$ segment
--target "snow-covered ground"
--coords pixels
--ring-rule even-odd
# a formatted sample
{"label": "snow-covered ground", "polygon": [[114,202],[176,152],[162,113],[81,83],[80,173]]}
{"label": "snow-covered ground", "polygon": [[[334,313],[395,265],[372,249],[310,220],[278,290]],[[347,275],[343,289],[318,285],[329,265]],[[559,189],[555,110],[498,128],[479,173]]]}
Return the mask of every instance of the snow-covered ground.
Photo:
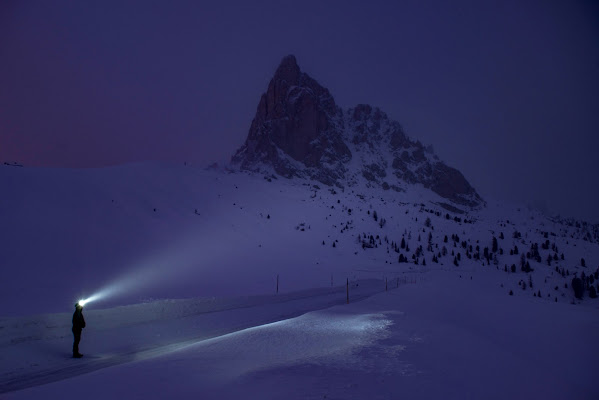
{"label": "snow-covered ground", "polygon": [[[599,246],[587,227],[554,222],[536,212],[490,202],[487,208],[465,214],[447,211],[440,205],[444,200],[417,186],[401,193],[360,187],[333,189],[305,182],[171,165],[137,164],[103,169],[73,170],[0,167],[1,276],[0,297],[0,392],[4,398],[167,398],[273,398],[285,395],[291,398],[598,398],[595,381],[599,348],[595,337],[599,327],[599,299],[576,300],[570,284],[574,274],[594,275],[599,263]],[[70,359],[70,317],[75,301],[96,294],[100,297],[85,308],[87,324],[81,343],[84,359]],[[533,270],[527,273],[520,269],[520,256],[548,240],[549,248],[538,247],[542,262],[527,258]],[[494,236],[500,248],[486,261],[482,249],[491,249]],[[346,304],[345,281],[350,280],[350,304]],[[408,263],[398,263],[399,254],[408,257]],[[519,254],[509,254],[517,245]]]}
{"label": "snow-covered ground", "polygon": [[[599,394],[596,380],[598,349],[594,344],[599,326],[599,313],[596,308],[578,307],[563,303],[549,306],[547,302],[527,297],[507,297],[495,283],[492,271],[473,271],[461,277],[453,271],[433,270],[411,284],[402,284],[361,301],[344,304],[343,293],[336,292],[338,304],[329,308],[270,323],[267,314],[286,316],[295,312],[295,302],[264,303],[260,306],[187,316],[175,319],[136,323],[115,329],[110,317],[118,318],[118,309],[88,316],[89,326],[98,326],[83,334],[82,348],[97,358],[67,359],[68,338],[37,352],[40,357],[60,359],[60,368],[49,368],[37,377],[37,383],[59,379],[53,383],[4,394],[6,399],[111,398],[157,399],[162,398],[312,398],[316,399],[411,398],[563,399],[567,398],[596,399]],[[126,351],[156,343],[159,334],[183,337],[187,334],[196,335],[196,339],[140,352]],[[316,303],[313,297],[298,301],[307,307]],[[139,309],[154,309],[154,303]]]}

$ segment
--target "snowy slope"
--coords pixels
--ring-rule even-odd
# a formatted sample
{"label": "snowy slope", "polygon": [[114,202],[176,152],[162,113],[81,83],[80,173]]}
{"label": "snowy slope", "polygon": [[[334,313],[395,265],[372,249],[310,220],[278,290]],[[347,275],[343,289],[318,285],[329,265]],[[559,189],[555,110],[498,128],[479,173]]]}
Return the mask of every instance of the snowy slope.
{"label": "snowy slope", "polygon": [[[258,294],[275,292],[278,273],[281,291],[330,285],[331,274],[337,275],[337,282],[355,273],[355,267],[369,261],[363,257],[356,257],[346,249],[354,247],[352,241],[338,234],[340,221],[352,219],[341,215],[341,208],[330,193],[320,190],[319,198],[312,199],[310,189],[287,182],[270,183],[263,179],[180,167],[148,165],[133,165],[97,170],[1,169],[2,187],[8,188],[0,207],[4,229],[0,239],[7,250],[0,254],[0,264],[5,265],[0,315],[32,314],[70,309],[75,301],[105,287],[115,290],[103,305],[125,304],[151,298]],[[341,239],[336,249],[330,248],[333,237]],[[326,219],[335,214],[334,223]],[[339,206],[336,211],[329,204]]]}
{"label": "snowy slope", "polygon": [[[595,380],[597,347],[589,347],[599,326],[599,315],[595,309],[561,303],[548,308],[544,301],[521,297],[508,297],[496,286],[493,271],[478,270],[461,278],[452,271],[434,270],[416,284],[404,284],[359,302],[342,305],[269,324],[252,307],[247,313],[217,314],[211,319],[196,317],[174,321],[168,332],[194,324],[198,332],[212,331],[215,326],[239,323],[239,318],[253,322],[255,327],[216,337],[191,341],[130,357],[129,362],[40,386],[4,394],[6,399],[111,398],[141,398],[145,399],[176,398],[236,399],[241,398],[385,399],[396,398],[426,399],[430,398],[545,399],[595,399],[599,393]],[[112,340],[111,331],[89,335],[87,346],[94,346],[95,342]],[[59,373],[72,373],[78,368],[88,369],[90,364],[79,365],[83,360],[69,360],[70,368]],[[145,343],[150,335],[137,335],[134,340]],[[152,332],[159,324],[153,323],[144,327]]]}
{"label": "snowy slope", "polygon": [[[540,276],[551,275],[556,265],[573,272],[594,273],[599,263],[598,243],[581,240],[584,230],[555,223],[533,212],[492,205],[471,215],[450,214],[439,205],[443,199],[418,186],[401,193],[357,186],[348,191],[315,186],[302,180],[273,179],[269,182],[261,177],[201,170],[182,166],[139,164],[104,169],[68,170],[0,167],[0,185],[6,194],[0,197],[1,241],[5,250],[0,253],[3,286],[0,292],[0,315],[7,316],[62,311],[70,308],[75,301],[102,289],[113,290],[103,305],[108,306],[137,302],[151,298],[175,298],[272,293],[276,290],[276,275],[280,274],[280,289],[284,291],[326,286],[349,277],[373,277],[358,273],[364,270],[388,271],[375,276],[402,273],[416,266],[397,263],[398,253],[387,250],[392,241],[398,244],[404,236],[411,249],[402,253],[409,258],[420,244],[426,249],[429,232],[437,254],[446,246],[449,254],[440,262],[452,263],[452,250],[465,255],[464,249],[442,240],[455,234],[470,245],[491,248],[492,236],[505,235],[498,243],[505,253],[498,256],[499,267],[519,263],[520,255],[509,256],[509,249],[517,245],[522,254],[534,243],[545,242],[542,232],[556,233],[549,239],[566,258],[534,272]],[[363,250],[357,235],[379,235],[376,249]],[[472,220],[476,223],[457,223],[454,217]],[[550,251],[541,250],[543,265]],[[523,237],[514,240],[513,231],[519,231]],[[429,263],[433,253],[424,251],[425,257]],[[585,258],[587,269],[580,266],[580,258]],[[431,229],[425,226],[426,217],[431,219]],[[380,217],[387,223],[380,228]],[[372,219],[376,210],[379,221]]]}
{"label": "snowy slope", "polygon": [[[115,385],[103,385],[106,395],[124,390],[117,382],[149,374],[153,385],[121,392],[141,397],[177,386],[188,395],[209,389],[233,397],[246,390],[263,395],[271,373],[285,382],[273,393],[322,398],[327,392],[339,398],[364,398],[368,392],[389,399],[399,381],[412,397],[435,397],[450,389],[448,398],[461,398],[460,385],[473,393],[472,397],[535,397],[545,379],[553,382],[542,391],[550,398],[560,398],[574,387],[582,387],[585,398],[593,398],[589,374],[593,365],[576,357],[586,348],[590,361],[597,358],[597,346],[587,333],[597,329],[598,299],[575,300],[571,284],[574,274],[594,275],[599,264],[597,227],[571,221],[551,220],[534,211],[489,201],[487,207],[465,214],[446,211],[444,199],[416,184],[399,193],[359,184],[343,191],[304,180],[158,164],[136,164],[110,168],[79,170],[0,167],[1,269],[0,306],[0,390],[5,392],[72,377],[71,371],[94,372],[72,380],[12,393],[27,398],[54,397],[65,387],[100,386],[95,379],[107,379]],[[225,337],[221,335],[343,303],[346,278],[363,297],[384,291],[385,283],[394,290],[354,304],[282,322],[303,332],[307,326],[319,326],[317,336],[296,337],[278,324]],[[75,300],[98,293],[100,298],[86,307],[87,324],[81,350],[96,359],[68,360],[70,315]],[[533,271],[522,272],[519,258],[538,243],[541,262],[526,257]],[[177,371],[170,359],[186,371],[195,365],[205,378],[193,379]],[[271,356],[261,343],[280,342],[281,355]],[[406,339],[406,331],[430,341],[426,347]],[[219,378],[206,372],[218,360],[218,371],[233,371]],[[483,248],[491,249],[494,236],[499,248],[486,262]],[[351,322],[337,324],[331,314],[343,313]],[[238,367],[236,354],[253,361]],[[574,343],[573,352],[566,346],[550,347],[556,343]],[[457,359],[464,377],[451,369]],[[491,358],[500,360],[500,368],[487,363]],[[190,351],[171,353],[185,344]],[[504,376],[515,385],[500,385]],[[345,344],[326,350],[339,340]],[[397,262],[401,254],[410,262]],[[275,296],[278,274],[280,294]],[[509,253],[517,245],[518,255]]]}

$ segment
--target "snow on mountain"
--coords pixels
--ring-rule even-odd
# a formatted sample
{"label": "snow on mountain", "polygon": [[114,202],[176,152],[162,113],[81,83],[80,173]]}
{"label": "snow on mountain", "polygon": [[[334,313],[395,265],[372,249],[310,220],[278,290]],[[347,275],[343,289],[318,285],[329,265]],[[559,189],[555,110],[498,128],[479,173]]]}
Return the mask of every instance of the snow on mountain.
{"label": "snow on mountain", "polygon": [[457,205],[476,207],[485,203],[460,172],[441,162],[431,149],[407,137],[399,123],[390,120],[384,112],[368,105],[361,105],[345,110],[338,107],[329,91],[300,69],[294,56],[290,55],[283,59],[269,85],[266,93],[262,95],[246,141],[232,158],[233,163],[242,169],[256,171],[272,171],[287,178],[297,176],[317,180],[327,185],[352,187],[365,180],[368,186],[403,191],[409,185],[420,184]]}
{"label": "snow on mountain", "polygon": [[[0,240],[5,245],[0,257],[6,276],[0,302],[4,316],[61,311],[78,299],[104,287],[123,286],[105,299],[107,305],[125,304],[151,298],[257,294],[274,292],[278,273],[283,291],[331,285],[329,281],[362,276],[356,270],[368,269],[402,271],[416,261],[430,263],[433,255],[450,265],[459,252],[462,263],[488,264],[483,249],[488,246],[491,264],[497,257],[497,267],[516,265],[520,271],[520,254],[528,252],[536,242],[543,270],[568,269],[568,280],[576,272],[594,273],[599,261],[595,236],[588,240],[589,228],[564,225],[527,210],[504,210],[491,206],[467,213],[450,213],[442,207],[444,199],[421,187],[409,185],[403,193],[373,188],[367,182],[345,189],[325,187],[309,181],[279,179],[250,173],[234,174],[168,165],[139,164],[111,168],[82,170],[23,168],[0,168],[0,182],[6,194],[0,198],[0,216],[4,227]],[[492,237],[500,238],[499,245],[504,254],[492,251]],[[396,248],[403,238],[409,243],[409,250]],[[397,264],[400,253],[411,262],[406,265]],[[547,266],[548,255],[559,257]],[[517,244],[519,255],[508,255]],[[459,241],[442,241],[455,234]],[[547,250],[540,248],[548,240],[551,245]],[[587,267],[581,267],[581,258],[585,258]],[[522,237],[512,238],[517,230]]]}

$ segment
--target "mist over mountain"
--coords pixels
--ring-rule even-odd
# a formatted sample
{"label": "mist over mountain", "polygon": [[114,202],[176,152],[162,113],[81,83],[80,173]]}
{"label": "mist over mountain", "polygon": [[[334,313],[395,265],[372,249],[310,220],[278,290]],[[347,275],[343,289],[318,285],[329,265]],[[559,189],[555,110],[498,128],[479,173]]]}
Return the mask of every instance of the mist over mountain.
{"label": "mist over mountain", "polygon": [[405,191],[408,185],[419,184],[455,204],[470,207],[482,206],[485,202],[459,171],[443,163],[430,147],[408,137],[399,123],[390,119],[382,110],[363,103],[345,110],[337,106],[331,93],[306,73],[301,71],[294,56],[290,55],[283,58],[260,101],[246,140],[232,158],[233,164],[244,170],[272,172],[287,178],[300,177],[315,180],[330,186],[353,187],[363,182],[368,187],[379,187],[385,190]]}

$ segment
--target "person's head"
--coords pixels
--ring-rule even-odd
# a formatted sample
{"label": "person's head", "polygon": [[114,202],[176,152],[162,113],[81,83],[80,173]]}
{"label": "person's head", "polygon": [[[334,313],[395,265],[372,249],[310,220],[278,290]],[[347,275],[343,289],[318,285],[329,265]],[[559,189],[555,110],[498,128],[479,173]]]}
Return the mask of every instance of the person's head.
{"label": "person's head", "polygon": [[79,302],[75,304],[75,307],[77,311],[81,311],[83,308],[83,307]]}

